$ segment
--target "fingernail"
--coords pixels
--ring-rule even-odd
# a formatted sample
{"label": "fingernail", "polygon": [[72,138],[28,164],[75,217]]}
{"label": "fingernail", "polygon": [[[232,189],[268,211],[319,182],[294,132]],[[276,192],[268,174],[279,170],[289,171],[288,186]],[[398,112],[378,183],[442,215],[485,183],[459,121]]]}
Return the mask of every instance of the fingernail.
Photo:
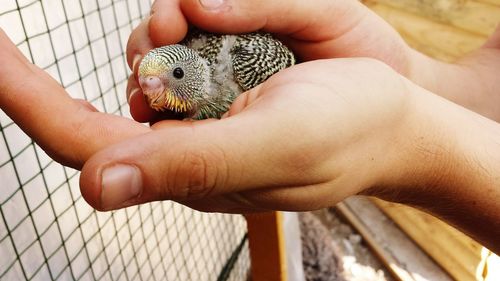
{"label": "fingernail", "polygon": [[218,8],[222,6],[224,2],[224,0],[200,0],[200,4],[206,9],[209,10],[213,10]]}
{"label": "fingernail", "polygon": [[137,69],[139,65],[138,65],[142,58],[142,56],[138,54],[136,55],[135,55],[133,59],[132,70],[134,72],[136,72]]}
{"label": "fingernail", "polygon": [[107,168],[102,173],[102,179],[101,183],[102,187],[101,192],[101,207],[106,210],[116,209],[122,207],[126,202],[139,196],[142,191],[142,179],[141,174],[138,168],[128,165],[118,164]]}
{"label": "fingernail", "polygon": [[140,91],[139,88],[133,88],[130,92],[129,96],[128,94],[128,98],[127,101],[129,105],[130,103],[130,102],[133,96],[139,92]]}

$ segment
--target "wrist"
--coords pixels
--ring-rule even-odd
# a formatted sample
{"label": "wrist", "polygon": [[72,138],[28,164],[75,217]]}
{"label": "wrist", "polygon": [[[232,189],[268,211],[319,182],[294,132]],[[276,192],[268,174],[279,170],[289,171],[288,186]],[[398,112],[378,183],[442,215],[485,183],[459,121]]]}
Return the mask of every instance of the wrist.
{"label": "wrist", "polygon": [[451,172],[445,169],[449,168],[445,163],[450,161],[450,149],[455,146],[453,137],[449,139],[443,131],[445,116],[443,109],[444,100],[406,80],[408,91],[407,95],[409,100],[405,117],[394,130],[393,144],[390,148],[387,159],[391,159],[378,182],[368,193],[389,201],[414,205],[417,198],[422,197],[422,192],[426,192],[428,187],[436,184],[440,177]]}
{"label": "wrist", "polygon": [[402,138],[406,140],[398,149],[402,152],[394,170],[399,171],[386,178],[382,184],[383,190],[378,196],[384,199],[406,204],[422,209],[449,222],[491,248],[498,251],[498,246],[488,245],[488,241],[496,241],[491,237],[498,237],[500,229],[500,155],[500,128],[499,124],[443,99],[417,87],[412,87],[412,106]]}

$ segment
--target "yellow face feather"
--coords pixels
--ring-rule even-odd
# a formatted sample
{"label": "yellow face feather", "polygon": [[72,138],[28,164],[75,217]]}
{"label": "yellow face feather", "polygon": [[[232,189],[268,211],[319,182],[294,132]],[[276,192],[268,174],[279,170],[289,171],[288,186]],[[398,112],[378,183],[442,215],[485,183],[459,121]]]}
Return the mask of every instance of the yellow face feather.
{"label": "yellow face feather", "polygon": [[190,111],[194,108],[190,101],[180,98],[174,94],[169,90],[164,90],[163,92],[155,95],[146,95],[146,99],[150,107],[155,110],[160,111],[169,110],[180,113]]}
{"label": "yellow face feather", "polygon": [[166,96],[166,101],[164,105],[167,109],[177,112],[186,112],[192,110],[192,105],[189,101],[182,99],[168,91],[169,92],[165,92]]}

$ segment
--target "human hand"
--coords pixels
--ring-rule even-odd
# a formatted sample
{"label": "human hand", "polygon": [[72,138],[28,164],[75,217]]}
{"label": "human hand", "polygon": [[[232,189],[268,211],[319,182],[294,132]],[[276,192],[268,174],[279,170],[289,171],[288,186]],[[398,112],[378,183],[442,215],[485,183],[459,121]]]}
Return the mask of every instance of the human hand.
{"label": "human hand", "polygon": [[[218,8],[206,8],[197,0],[159,0],[154,3],[151,17],[143,22],[131,35],[127,50],[128,61],[135,74],[142,56],[152,48],[178,42],[186,35],[188,22],[208,31],[219,33],[243,33],[261,30],[274,33],[292,49],[301,61],[341,57],[369,57],[379,59],[402,73],[408,72],[407,55],[410,49],[393,28],[358,1],[344,0],[336,1],[320,0],[305,2],[301,0],[261,1],[237,1],[227,0]],[[132,116],[140,122],[153,121],[165,117],[154,111],[146,104],[136,80],[133,75],[129,81],[128,93]]]}
{"label": "human hand", "polygon": [[199,210],[226,212],[242,212],[272,210],[309,210],[333,205],[344,198],[397,177],[404,177],[403,165],[410,128],[406,117],[412,113],[408,82],[385,65],[370,59],[340,59],[315,61],[294,66],[275,75],[261,85],[237,98],[230,110],[227,118],[194,122],[176,121],[162,121],[154,124],[152,132],[106,148],[94,155],[84,166],[80,179],[82,194],[91,205],[100,210],[108,210],[158,200],[174,200]]}
{"label": "human hand", "polygon": [[0,65],[4,66],[0,68],[0,108],[22,129],[54,159],[58,162],[76,169],[80,169],[88,158],[97,151],[110,144],[115,143],[130,137],[146,133],[152,129],[132,120],[114,115],[99,112],[89,103],[85,101],[72,99],[58,83],[42,70],[29,62],[8,38],[1,28],[0,30]]}
{"label": "human hand", "polygon": [[[272,209],[311,209],[329,205],[374,184],[387,165],[379,165],[365,159],[388,159],[395,147],[385,141],[394,139],[399,122],[405,119],[406,88],[398,75],[378,62],[359,60],[320,61],[296,66],[274,77],[264,84],[238,98],[229,113],[230,117],[219,121],[209,120],[198,122],[162,121],[149,128],[126,118],[97,112],[88,102],[74,100],[46,73],[27,61],[4,33],[0,31],[0,64],[9,66],[0,69],[0,107],[55,160],[65,165],[79,169],[86,163],[81,175],[81,190],[86,200],[97,209],[112,209],[156,200],[173,199],[202,210],[246,211]],[[133,165],[135,171],[140,171],[142,190],[135,189],[137,198],[128,198],[126,182],[123,186],[113,181],[121,178],[106,178],[109,188],[102,189],[102,174],[105,167],[115,166],[119,163]],[[380,150],[374,148],[387,147],[382,158]],[[349,169],[352,165],[357,165],[355,170]]]}
{"label": "human hand", "polygon": [[86,162],[81,175],[82,194],[91,205],[103,211],[158,200],[173,200],[202,211],[241,213],[272,210],[312,210],[333,205],[350,195],[365,194],[418,207],[456,226],[494,251],[500,251],[497,241],[500,227],[500,125],[437,96],[415,85],[379,62],[367,59],[336,59],[315,61],[297,65],[280,72],[256,88],[241,95],[233,104],[226,119],[196,122],[164,121],[154,123],[152,132],[103,149]]}
{"label": "human hand", "polygon": [[[432,59],[410,48],[393,28],[381,18],[358,1],[346,0],[322,0],[304,1],[298,0],[260,1],[212,1],[223,3],[219,8],[206,8],[200,4],[201,0],[158,0],[154,3],[152,16],[146,20],[135,30],[130,38],[127,53],[129,65],[137,72],[138,63],[143,55],[155,47],[178,42],[186,35],[188,21],[207,31],[226,33],[244,33],[261,29],[278,35],[297,55],[301,61],[341,57],[368,57],[377,59],[387,64],[409,79],[432,92],[495,120],[500,122],[500,109],[496,105],[500,103],[500,81],[496,75],[496,69],[500,68],[500,26],[483,47],[455,63],[447,63]],[[153,121],[170,117],[151,110],[146,103],[135,79],[131,76],[128,93],[132,116],[139,122]]]}

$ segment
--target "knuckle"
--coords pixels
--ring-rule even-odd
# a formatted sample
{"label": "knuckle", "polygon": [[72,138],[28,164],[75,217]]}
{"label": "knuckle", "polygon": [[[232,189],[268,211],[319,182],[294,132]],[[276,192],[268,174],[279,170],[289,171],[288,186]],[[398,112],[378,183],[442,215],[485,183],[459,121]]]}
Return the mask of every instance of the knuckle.
{"label": "knuckle", "polygon": [[210,167],[208,165],[209,160],[206,153],[200,152],[188,151],[184,156],[183,162],[180,167],[185,170],[181,172],[187,176],[186,193],[186,197],[194,197],[202,195],[210,188],[210,176],[212,171],[209,171]]}
{"label": "knuckle", "polygon": [[181,154],[177,163],[174,163],[175,167],[170,170],[173,171],[173,181],[170,185],[169,192],[172,198],[182,200],[193,200],[210,196],[219,184],[222,177],[221,167],[224,167],[224,162],[218,150],[213,151],[203,150],[198,150],[194,149],[188,149]]}

